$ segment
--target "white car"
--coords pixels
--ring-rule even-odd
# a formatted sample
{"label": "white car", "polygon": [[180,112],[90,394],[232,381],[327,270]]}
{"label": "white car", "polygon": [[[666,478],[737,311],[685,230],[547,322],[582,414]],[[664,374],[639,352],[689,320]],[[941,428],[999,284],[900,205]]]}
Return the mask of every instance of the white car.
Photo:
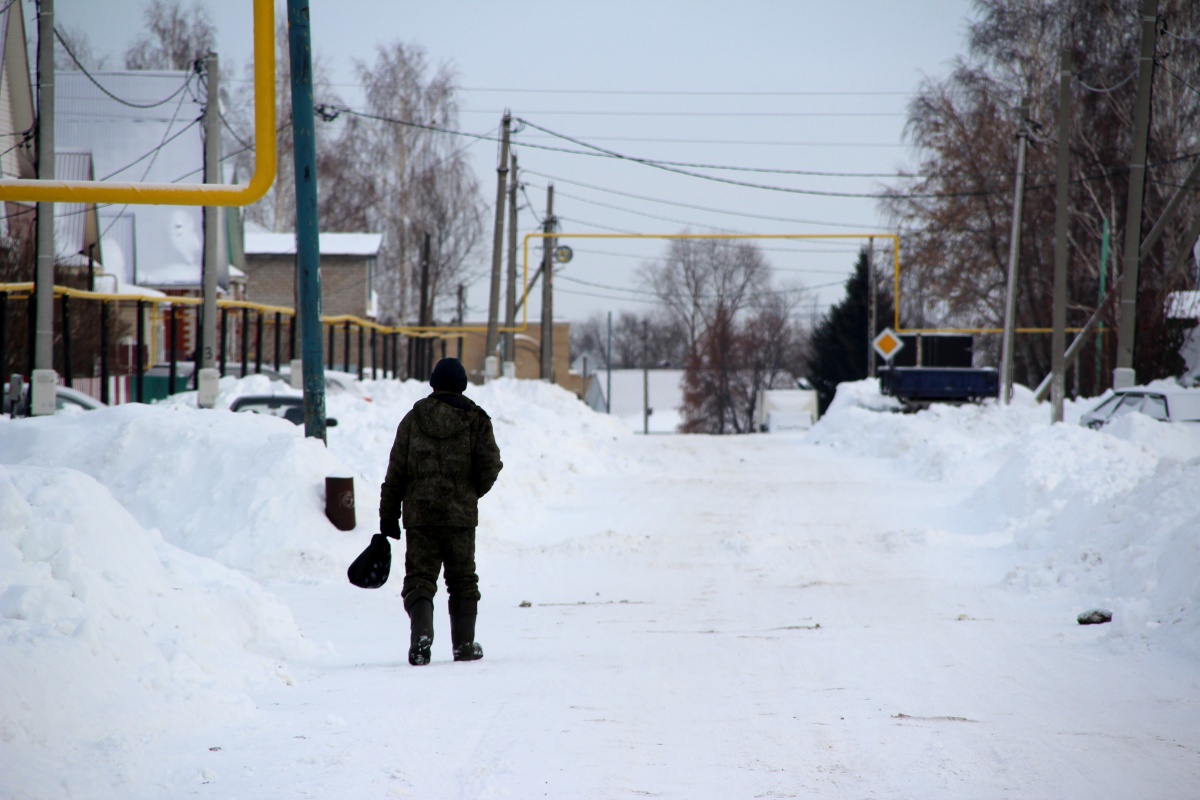
{"label": "white car", "polygon": [[1173,386],[1164,383],[1147,386],[1132,387],[1116,390],[1107,398],[1080,418],[1080,424],[1088,428],[1097,429],[1126,414],[1137,412],[1161,421],[1175,423],[1200,423],[1200,390]]}
{"label": "white car", "polygon": [[[74,412],[92,410],[105,407],[106,404],[78,390],[61,385],[56,387],[56,407],[58,411]],[[4,384],[3,391],[3,413],[11,413],[11,403],[8,384]],[[28,397],[28,385],[26,385],[21,403],[27,402]]]}

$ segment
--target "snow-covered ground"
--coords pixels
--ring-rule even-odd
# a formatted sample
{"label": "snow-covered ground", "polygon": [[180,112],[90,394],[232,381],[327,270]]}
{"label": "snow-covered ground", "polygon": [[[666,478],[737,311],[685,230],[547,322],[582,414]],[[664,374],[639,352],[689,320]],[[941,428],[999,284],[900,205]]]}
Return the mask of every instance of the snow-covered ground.
{"label": "snow-covered ground", "polygon": [[[35,420],[0,420],[0,795],[7,798],[596,797],[1196,798],[1200,784],[1200,429],[1128,416],[1101,433],[1073,425],[1085,403],[1068,409],[1069,424],[1050,426],[1045,405],[939,407],[914,415],[894,414],[869,383],[845,385],[827,416],[809,433],[734,437],[642,436],[542,383],[503,380],[467,391],[492,414],[506,467],[493,493],[483,500],[479,536],[482,662],[452,663],[442,594],[433,664],[416,670],[406,664],[407,624],[400,601],[400,549],[388,585],[368,592],[346,583],[345,568],[374,532],[377,495],[395,425],[426,386],[370,382],[371,401],[331,394],[328,449],[281,419],[194,409],[194,396]],[[334,474],[355,478],[359,529],[340,533],[323,516],[323,480]],[[239,394],[291,390],[260,377],[222,382],[222,407]],[[1098,606],[1115,613],[1109,625],[1079,626],[1075,615]]]}

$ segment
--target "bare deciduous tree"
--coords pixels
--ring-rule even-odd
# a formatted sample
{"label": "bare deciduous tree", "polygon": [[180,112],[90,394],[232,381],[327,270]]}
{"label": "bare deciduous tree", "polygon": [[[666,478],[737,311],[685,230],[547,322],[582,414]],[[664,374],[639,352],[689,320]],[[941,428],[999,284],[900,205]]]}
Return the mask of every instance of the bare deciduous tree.
{"label": "bare deciduous tree", "polygon": [[688,347],[694,348],[707,329],[716,322],[722,313],[734,319],[750,302],[752,297],[767,286],[768,267],[759,249],[750,243],[716,239],[672,239],[667,254],[661,261],[645,264],[641,270],[641,279],[644,285],[656,294],[661,304],[686,333]]}
{"label": "bare deciduous tree", "polygon": [[55,56],[55,69],[59,71],[77,71],[81,66],[88,71],[107,70],[109,59],[108,55],[98,56],[83,28],[59,23],[56,27],[57,34],[65,43],[65,50],[62,43],[56,41]]}
{"label": "bare deciduous tree", "polygon": [[151,0],[144,12],[147,30],[128,49],[124,58],[126,68],[136,70],[189,70],[196,61],[215,48],[216,30],[204,8],[195,0],[187,10],[179,0]]}
{"label": "bare deciduous tree", "polygon": [[[1018,122],[1014,112],[1022,96],[1031,98],[1031,117],[1039,125],[1027,154],[1027,177],[1017,302],[1018,326],[1048,327],[1052,317],[1055,192],[1055,147],[1050,139],[1057,126],[1057,60],[1060,47],[1070,47],[1078,75],[1073,126],[1068,325],[1081,325],[1097,305],[1100,287],[1111,288],[1123,238],[1136,80],[1140,18],[1138,0],[1096,4],[1078,0],[976,0],[977,17],[968,30],[968,49],[947,78],[926,80],[909,107],[908,137],[922,155],[917,169],[883,204],[904,234],[905,270],[899,301],[906,326],[997,327],[1001,324],[1011,222]],[[1186,0],[1162,0],[1158,8],[1164,30],[1157,50],[1143,236],[1157,218],[1193,162],[1200,145],[1200,93],[1186,77],[1200,70],[1200,48],[1170,38],[1169,31],[1190,32],[1200,29],[1200,6]],[[1161,309],[1167,292],[1186,286],[1188,266],[1170,263],[1174,254],[1187,247],[1182,235],[1200,209],[1200,199],[1193,192],[1141,267],[1135,368],[1146,379],[1172,374],[1178,367],[1174,335]],[[1017,339],[1016,380],[1035,385],[1050,368],[1049,336],[1029,335]],[[1098,354],[1093,348],[1081,361],[1085,385],[1097,391],[1108,384],[1115,346],[1109,341]],[[1101,264],[1102,230],[1110,230],[1109,262]],[[1115,306],[1107,307],[1105,320],[1110,331],[1115,320]],[[999,349],[996,341],[982,341],[978,350]]]}

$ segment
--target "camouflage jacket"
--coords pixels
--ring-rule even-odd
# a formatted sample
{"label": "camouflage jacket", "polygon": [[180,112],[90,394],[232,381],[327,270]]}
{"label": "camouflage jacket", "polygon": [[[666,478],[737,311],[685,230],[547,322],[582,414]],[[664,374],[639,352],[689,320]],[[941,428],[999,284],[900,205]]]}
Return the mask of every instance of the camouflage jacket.
{"label": "camouflage jacket", "polygon": [[474,527],[478,524],[477,500],[490,490],[503,466],[490,419],[485,411],[466,397],[452,392],[435,392],[417,403],[399,423],[380,497],[380,519],[399,519],[402,511],[404,527],[440,525]]}

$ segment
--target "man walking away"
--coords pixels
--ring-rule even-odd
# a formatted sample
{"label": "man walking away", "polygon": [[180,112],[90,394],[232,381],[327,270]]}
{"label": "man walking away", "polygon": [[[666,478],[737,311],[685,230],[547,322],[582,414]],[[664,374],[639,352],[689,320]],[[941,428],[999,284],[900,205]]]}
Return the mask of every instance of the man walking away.
{"label": "man walking away", "polygon": [[399,423],[380,497],[380,531],[393,539],[399,539],[401,514],[407,539],[402,595],[411,626],[409,664],[429,664],[433,637],[433,598],[436,593],[439,573],[444,564],[454,661],[472,661],[482,658],[482,648],[474,639],[479,596],[475,559],[475,529],[478,523],[478,500],[492,488],[503,466],[488,413],[462,394],[467,386],[467,375],[459,359],[445,357],[436,364],[429,381],[434,392],[416,403]]}

